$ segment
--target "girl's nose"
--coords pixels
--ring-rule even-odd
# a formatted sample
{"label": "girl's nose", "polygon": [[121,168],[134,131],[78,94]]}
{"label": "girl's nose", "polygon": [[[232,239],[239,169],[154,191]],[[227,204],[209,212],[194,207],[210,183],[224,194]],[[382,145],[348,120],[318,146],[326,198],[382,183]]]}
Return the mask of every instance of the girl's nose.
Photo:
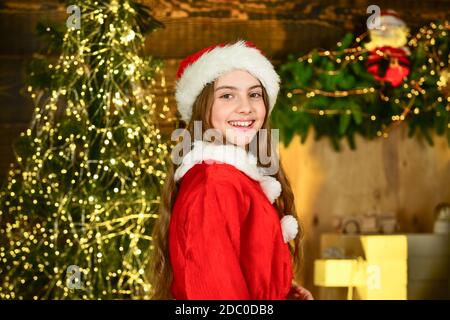
{"label": "girl's nose", "polygon": [[242,98],[241,100],[240,98],[239,106],[238,104],[237,111],[239,113],[248,114],[252,112],[253,110],[253,108],[250,102],[246,98]]}

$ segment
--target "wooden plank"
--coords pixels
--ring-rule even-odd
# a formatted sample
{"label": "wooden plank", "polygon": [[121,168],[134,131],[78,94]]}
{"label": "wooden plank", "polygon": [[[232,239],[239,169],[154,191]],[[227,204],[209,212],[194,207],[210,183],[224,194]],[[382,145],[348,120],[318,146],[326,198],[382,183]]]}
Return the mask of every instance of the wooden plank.
{"label": "wooden plank", "polygon": [[6,57],[0,57],[0,123],[20,123],[27,122],[30,120],[32,109],[32,101],[26,92],[26,88],[24,86],[24,75],[23,65],[26,60],[22,57],[16,57],[12,56]]}
{"label": "wooden plank", "polygon": [[[430,257],[443,256],[450,257],[450,235],[428,233],[430,234],[408,234],[408,255],[414,257],[423,257],[425,258]],[[450,268],[449,271],[450,274]]]}
{"label": "wooden plank", "polygon": [[0,39],[2,39],[2,46],[0,46],[0,54],[13,55],[19,55],[30,54],[38,50],[42,45],[36,34],[36,26],[38,22],[49,23],[53,22],[62,23],[64,22],[66,14],[63,6],[59,9],[51,8],[36,10],[32,7],[22,7],[15,9],[11,9],[5,5],[0,11]]}
{"label": "wooden plank", "polygon": [[[194,51],[217,42],[233,41],[240,37],[253,41],[272,58],[285,57],[289,52],[307,51],[317,47],[329,47],[334,45],[345,32],[364,32],[365,28],[367,1],[338,2],[330,1],[252,1],[241,4],[237,1],[154,1],[150,0],[145,2],[152,7],[155,17],[165,24],[166,28],[150,34],[147,38],[147,53],[165,58],[181,58]],[[14,1],[6,1],[0,12],[0,36],[7,45],[0,47],[0,54],[14,54],[33,53],[39,46],[39,41],[34,34],[37,21],[54,21],[62,24],[68,16],[63,5],[56,6],[53,1],[28,1],[27,5]],[[432,20],[450,18],[450,1],[417,2],[411,1],[381,1],[377,4],[382,8],[396,9],[413,29]]]}
{"label": "wooden plank", "polygon": [[168,20],[164,22],[166,26],[165,30],[152,33],[146,38],[146,51],[155,56],[173,59],[182,58],[212,44],[233,42],[242,38],[253,42],[271,59],[281,59],[291,52],[308,51],[317,47],[325,47],[330,43],[336,43],[345,33],[343,29],[315,24],[310,21],[281,21],[277,20],[255,21],[230,21],[222,19],[204,18],[191,18],[183,21],[177,20]]}
{"label": "wooden plank", "polygon": [[[193,17],[213,17],[243,19],[266,19],[270,18],[285,19],[292,19],[296,20],[311,16],[326,20],[345,15],[351,16],[365,15],[368,2],[363,0],[340,1],[326,0],[315,1],[311,0],[278,1],[272,0],[248,0],[244,1],[234,0],[198,0],[194,1],[180,0],[144,0],[145,3],[154,9],[155,14],[158,18],[169,17],[178,18]],[[394,9],[401,13],[405,11],[405,16],[409,19],[419,19],[423,16],[427,16],[431,12],[435,15],[445,16],[445,9],[448,9],[450,4],[444,0],[434,0],[422,2],[412,0],[402,1],[397,0],[393,1],[382,0],[375,3],[383,9]],[[414,17],[407,14],[412,12],[418,13]]]}
{"label": "wooden plank", "polygon": [[415,280],[441,280],[444,282],[449,282],[450,276],[450,256],[443,256],[435,255],[437,256],[413,257],[408,258],[408,279]]}
{"label": "wooden plank", "polygon": [[[233,41],[240,38],[248,39],[254,42],[272,58],[284,58],[288,53],[303,52],[319,47],[328,48],[332,46],[347,32],[362,33],[366,31],[366,15],[367,1],[338,2],[334,1],[292,1],[286,2],[260,1],[256,2],[252,1],[241,4],[236,1],[210,1],[206,0],[186,3],[186,1],[147,1],[154,9],[155,14],[167,27],[150,35],[147,40],[147,50],[154,55],[170,58],[183,57],[206,46],[216,43]],[[377,3],[380,7],[396,9],[412,29],[416,28],[434,19],[443,19],[450,17],[450,2],[439,1],[431,5],[421,5],[417,2],[410,1],[406,6],[404,2],[381,1]],[[219,11],[222,17],[216,17]]]}

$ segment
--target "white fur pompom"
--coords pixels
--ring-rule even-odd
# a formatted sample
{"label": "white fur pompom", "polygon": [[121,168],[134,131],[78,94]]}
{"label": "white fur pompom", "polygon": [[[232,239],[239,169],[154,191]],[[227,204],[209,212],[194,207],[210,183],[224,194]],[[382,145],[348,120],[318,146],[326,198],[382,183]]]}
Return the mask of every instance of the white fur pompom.
{"label": "white fur pompom", "polygon": [[284,242],[286,243],[289,241],[293,240],[296,236],[298,232],[298,224],[296,219],[291,215],[285,215],[281,220],[281,225]]}
{"label": "white fur pompom", "polygon": [[282,190],[281,185],[274,177],[268,176],[262,176],[261,181],[260,179],[260,184],[263,191],[271,203],[275,203],[274,202],[280,195]]}

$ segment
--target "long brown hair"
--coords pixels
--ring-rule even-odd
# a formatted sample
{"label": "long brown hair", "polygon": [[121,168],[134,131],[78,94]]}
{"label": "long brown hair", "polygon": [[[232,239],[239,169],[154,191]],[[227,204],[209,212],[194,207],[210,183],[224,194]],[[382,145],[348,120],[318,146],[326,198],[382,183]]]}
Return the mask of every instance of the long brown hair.
{"label": "long brown hair", "polygon": [[[163,189],[160,206],[159,218],[155,223],[152,236],[153,242],[150,265],[148,272],[148,276],[153,288],[153,299],[173,299],[170,289],[172,281],[172,270],[170,262],[168,242],[168,232],[172,210],[178,190],[178,186],[174,179],[175,165],[170,159],[166,182]],[[202,125],[202,133],[208,129],[212,129],[211,119],[211,111],[214,99],[214,83],[207,84],[197,98],[193,106],[193,113],[191,119],[187,125],[186,129],[189,133],[190,137],[194,137],[194,121],[201,121]],[[281,194],[273,204],[278,213],[280,219],[285,215],[290,214],[297,217],[294,200],[294,196],[290,184],[279,159],[275,159],[279,164],[279,169],[274,176],[280,183],[282,188]],[[303,235],[302,225],[299,220],[299,232],[295,239],[289,243],[290,252],[293,259],[294,271],[294,279],[298,279],[300,272],[300,267],[303,256],[301,242]],[[261,129],[266,129],[270,133],[270,125],[268,119],[268,112],[266,112],[266,118]],[[264,87],[262,89],[264,103],[268,111],[268,96]],[[270,152],[272,147],[269,133],[265,145]],[[277,155],[271,153],[270,157],[277,157]]]}

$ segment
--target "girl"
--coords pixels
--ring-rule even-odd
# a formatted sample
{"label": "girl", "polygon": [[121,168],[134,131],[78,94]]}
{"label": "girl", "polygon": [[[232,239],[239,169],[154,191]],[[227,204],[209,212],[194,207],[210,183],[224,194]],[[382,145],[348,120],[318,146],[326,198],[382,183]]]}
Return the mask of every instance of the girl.
{"label": "girl", "polygon": [[[150,275],[157,299],[312,299],[310,293],[293,282],[293,274],[299,271],[301,231],[299,235],[293,193],[275,152],[270,152],[271,168],[261,159],[261,151],[273,150],[270,135],[258,135],[264,129],[269,130],[268,118],[277,98],[280,79],[269,60],[251,42],[239,41],[233,44],[210,46],[188,57],[181,62],[177,74],[176,98],[178,110],[188,127],[182,143],[189,142],[188,153],[179,161],[173,160],[162,195],[160,216],[153,230],[154,247]],[[197,136],[196,130],[201,130],[201,137],[191,144],[190,138]],[[250,145],[257,146],[256,151],[250,152]],[[275,162],[277,166],[275,173],[272,166]]]}

